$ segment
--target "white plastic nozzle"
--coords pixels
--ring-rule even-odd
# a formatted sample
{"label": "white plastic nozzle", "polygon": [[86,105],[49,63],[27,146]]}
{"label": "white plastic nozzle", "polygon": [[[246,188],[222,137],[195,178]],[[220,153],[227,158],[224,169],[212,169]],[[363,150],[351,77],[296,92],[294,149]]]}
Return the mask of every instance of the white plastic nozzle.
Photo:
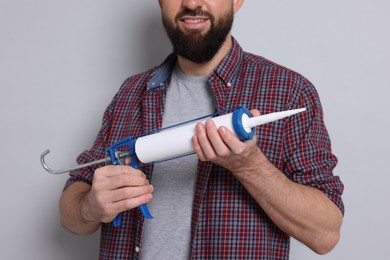
{"label": "white plastic nozzle", "polygon": [[247,118],[243,121],[243,125],[246,129],[250,129],[254,127],[278,120],[306,111],[306,108],[299,108],[301,109],[288,110],[279,112],[269,113],[271,114],[262,115],[255,117]]}

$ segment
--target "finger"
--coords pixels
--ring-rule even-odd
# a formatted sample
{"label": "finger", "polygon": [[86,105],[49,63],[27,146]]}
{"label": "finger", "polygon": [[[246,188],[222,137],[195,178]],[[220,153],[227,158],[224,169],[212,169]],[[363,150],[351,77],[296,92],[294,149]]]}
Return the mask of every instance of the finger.
{"label": "finger", "polygon": [[219,128],[218,131],[223,141],[230,151],[231,151],[235,154],[240,154],[245,146],[245,143],[244,143],[237,138],[230,130],[223,126]]}
{"label": "finger", "polygon": [[144,174],[141,176],[137,176],[130,174],[123,174],[109,178],[110,183],[111,183],[116,187],[124,187],[143,186],[149,184],[149,182]]}
{"label": "finger", "polygon": [[143,185],[145,186],[130,187],[126,187],[112,191],[110,195],[110,201],[115,202],[121,201],[124,200],[132,199],[143,195],[153,193],[154,189],[152,185]]}
{"label": "finger", "polygon": [[214,122],[210,120],[207,120],[205,125],[206,129],[207,136],[213,148],[216,153],[217,154],[221,156],[225,156],[229,154],[230,153],[230,149],[229,148],[225,143],[220,134]]}
{"label": "finger", "polygon": [[95,175],[106,177],[110,177],[118,175],[125,173],[131,174],[135,176],[141,176],[145,174],[141,171],[132,167],[125,165],[108,165],[100,168],[99,168],[95,171]]}
{"label": "finger", "polygon": [[119,201],[113,204],[113,207],[117,212],[118,213],[132,209],[136,208],[151,201],[153,197],[151,193],[146,194],[142,195],[141,195],[137,197],[129,199]]}
{"label": "finger", "polygon": [[146,177],[145,174],[140,175],[131,173],[121,173],[123,174],[116,175],[109,177],[94,178],[93,184],[93,188],[96,190],[114,190],[122,187],[141,186],[149,184],[149,182]]}
{"label": "finger", "polygon": [[257,109],[251,109],[250,112],[252,115],[252,116],[256,117],[254,116],[260,116],[260,111]]}
{"label": "finger", "polygon": [[192,143],[195,151],[199,159],[199,160],[204,161],[206,161],[207,160],[200,146],[198,139],[196,135],[195,134],[192,138]]}
{"label": "finger", "polygon": [[198,123],[196,126],[196,134],[199,145],[202,151],[204,156],[205,156],[206,160],[211,160],[215,158],[216,156],[216,154],[209,140],[206,132],[205,125],[201,123]]}

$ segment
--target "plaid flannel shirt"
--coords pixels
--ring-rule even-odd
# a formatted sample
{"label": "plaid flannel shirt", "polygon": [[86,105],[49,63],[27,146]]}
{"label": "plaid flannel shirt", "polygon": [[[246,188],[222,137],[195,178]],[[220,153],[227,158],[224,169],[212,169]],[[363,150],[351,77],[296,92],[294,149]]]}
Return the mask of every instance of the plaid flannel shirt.
{"label": "plaid flannel shirt", "polygon": [[[291,109],[306,107],[308,111],[286,119],[260,126],[256,130],[257,143],[268,159],[292,181],[317,188],[325,194],[345,213],[342,200],[343,184],[332,172],[338,161],[331,151],[330,140],[323,121],[323,113],[318,95],[312,84],[301,75],[261,57],[243,51],[234,38],[233,47],[209,77],[209,84],[216,101],[217,112],[241,106],[259,109],[262,114]],[[289,251],[289,236],[279,229],[234,176],[226,170],[209,162],[199,162],[193,207],[191,234],[191,259],[288,259]],[[78,156],[78,163],[84,163],[105,157],[105,148],[125,137],[134,136],[161,128],[165,97],[169,86],[171,70],[177,58],[172,53],[161,65],[127,79],[104,113],[102,127],[92,148]],[[138,259],[142,251],[142,231],[144,219],[137,208],[123,213],[121,228],[114,228],[112,224],[101,224],[100,259]],[[95,166],[72,172],[65,188],[77,181],[92,182]],[[150,179],[153,166],[148,166],[142,169]]]}

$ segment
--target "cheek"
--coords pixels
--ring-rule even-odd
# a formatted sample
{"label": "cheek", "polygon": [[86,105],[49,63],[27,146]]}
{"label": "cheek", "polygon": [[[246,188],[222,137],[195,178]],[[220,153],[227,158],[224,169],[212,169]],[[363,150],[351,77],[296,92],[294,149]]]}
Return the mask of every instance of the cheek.
{"label": "cheek", "polygon": [[234,9],[233,1],[229,0],[217,0],[213,1],[207,1],[207,2],[204,9],[206,9],[206,10],[214,15],[217,15],[226,13],[231,10],[235,10]]}
{"label": "cheek", "polygon": [[162,9],[162,13],[171,19],[174,19],[177,14],[181,11],[181,5],[175,1],[171,1],[169,0],[167,1],[163,1],[163,4],[161,8]]}

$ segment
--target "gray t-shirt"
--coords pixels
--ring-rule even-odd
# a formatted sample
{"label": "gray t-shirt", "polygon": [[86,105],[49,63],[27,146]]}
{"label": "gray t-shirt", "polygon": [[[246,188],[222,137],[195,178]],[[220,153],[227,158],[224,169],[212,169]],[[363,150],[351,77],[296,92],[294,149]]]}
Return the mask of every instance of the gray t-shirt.
{"label": "gray t-shirt", "polygon": [[[171,260],[176,259],[188,259],[190,252],[191,219],[198,160],[196,155],[192,155],[156,164],[155,163],[151,183],[154,187],[153,200],[148,203],[148,207],[154,218],[145,221],[142,244],[141,260],[159,259],[163,260],[167,259]],[[215,104],[214,99],[208,84],[207,77],[203,76],[188,76],[182,73],[177,65],[172,73],[171,82],[167,93],[162,126],[165,127],[180,123],[199,117],[213,113],[215,109]]]}

